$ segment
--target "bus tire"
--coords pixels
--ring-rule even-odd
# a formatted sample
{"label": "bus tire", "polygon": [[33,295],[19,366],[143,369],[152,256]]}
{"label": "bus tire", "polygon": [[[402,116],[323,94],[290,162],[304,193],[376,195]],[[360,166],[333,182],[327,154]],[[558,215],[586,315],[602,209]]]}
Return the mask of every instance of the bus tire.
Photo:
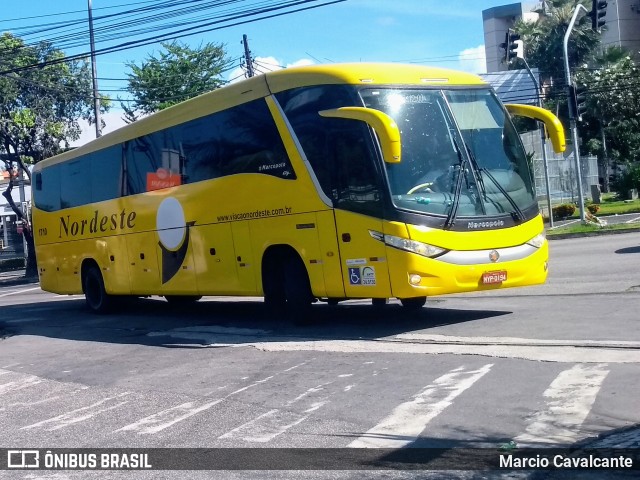
{"label": "bus tire", "polygon": [[311,305],[314,299],[308,274],[304,264],[298,255],[292,255],[286,258],[284,266],[284,291],[286,299],[286,304],[288,313],[297,324],[305,324],[310,322]]}
{"label": "bus tire", "polygon": [[91,311],[98,314],[101,314],[109,312],[113,306],[113,298],[106,292],[103,279],[99,268],[95,265],[90,265],[84,272],[82,280],[83,289],[86,304]]}
{"label": "bus tire", "polygon": [[193,304],[200,300],[203,296],[195,295],[165,295],[165,298],[169,304],[179,306],[184,306]]}
{"label": "bus tire", "polygon": [[403,307],[408,310],[419,310],[425,305],[426,301],[426,296],[416,297],[399,299]]}

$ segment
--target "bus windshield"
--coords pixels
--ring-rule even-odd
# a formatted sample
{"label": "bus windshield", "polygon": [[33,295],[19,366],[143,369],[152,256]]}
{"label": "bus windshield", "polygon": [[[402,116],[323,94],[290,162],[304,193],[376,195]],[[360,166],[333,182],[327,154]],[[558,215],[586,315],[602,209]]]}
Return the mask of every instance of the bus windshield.
{"label": "bus windshield", "polygon": [[385,164],[393,202],[397,208],[445,216],[449,224],[457,217],[478,217],[511,214],[516,220],[524,220],[523,211],[536,204],[530,169],[519,137],[503,107],[490,89],[455,89],[447,90],[425,89],[370,88],[360,91],[365,105],[385,112],[395,120],[401,132],[402,148],[402,162],[395,164]]}

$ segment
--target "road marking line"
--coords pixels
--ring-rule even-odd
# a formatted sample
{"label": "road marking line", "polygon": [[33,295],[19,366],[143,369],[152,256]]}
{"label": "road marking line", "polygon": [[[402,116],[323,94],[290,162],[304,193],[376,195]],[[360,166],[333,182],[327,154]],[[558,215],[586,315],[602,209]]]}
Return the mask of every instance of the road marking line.
{"label": "road marking line", "polygon": [[[267,442],[307,419],[311,414],[329,403],[329,398],[334,395],[337,391],[327,393],[321,396],[317,395],[326,391],[326,387],[336,382],[336,380],[331,380],[311,388],[285,403],[283,409],[273,409],[241,425],[218,437],[219,439],[239,438],[245,441],[263,443]],[[288,410],[297,403],[304,403],[301,408],[302,412]],[[337,377],[342,378],[344,374]]]}
{"label": "road marking line", "polygon": [[53,425],[46,429],[52,431],[60,429],[92,418],[101,413],[115,409],[129,402],[127,401],[118,402],[114,405],[102,408],[104,404],[128,395],[131,392],[124,392],[117,395],[103,399],[91,405],[73,410],[55,417],[32,424],[21,428],[21,430]]}
{"label": "road marking line", "polygon": [[138,421],[121,428],[115,431],[135,431],[139,434],[155,434],[177,423],[208,409],[224,400],[218,399],[213,401],[196,406],[195,402],[189,402],[175,406],[144,418]]}
{"label": "road marking line", "polygon": [[12,295],[14,295],[27,292],[36,290],[40,290],[40,287],[39,286],[33,288],[21,290],[16,291],[2,294],[0,294],[0,298]]}
{"label": "road marking line", "polygon": [[254,442],[265,443],[305,420],[309,416],[300,414],[293,412],[285,411],[278,409],[273,409],[238,427],[230,431],[219,437],[220,439],[239,438],[249,442]]}
{"label": "road marking line", "polygon": [[536,413],[530,420],[525,432],[514,439],[518,444],[528,445],[543,444],[573,443],[581,438],[580,428],[589,413],[603,382],[609,371],[606,364],[598,364],[594,365],[577,365],[560,373],[554,380],[543,394],[546,400],[547,409]]}
{"label": "road marking line", "polygon": [[625,224],[628,224],[638,222],[640,221],[640,217],[636,217],[638,218],[635,218],[631,220],[625,221]]}
{"label": "road marking line", "polygon": [[42,382],[42,380],[35,376],[29,376],[24,379],[10,382],[0,385],[0,395],[10,392],[19,390],[33,386],[38,384]]}
{"label": "road marking line", "polygon": [[0,407],[0,412],[6,411],[12,407],[29,407],[56,400],[62,397],[58,396],[55,396],[32,402],[17,402],[9,404],[5,407]]}
{"label": "road marking line", "polygon": [[[115,431],[135,431],[139,434],[155,434],[179,422],[187,419],[194,415],[206,410],[230,397],[267,382],[279,374],[293,370],[308,363],[308,360],[287,369],[282,372],[278,372],[227,394],[226,396],[206,403],[200,406],[195,406],[194,402],[185,403],[151,415],[131,424],[121,428]],[[151,427],[146,426],[150,424],[157,424],[160,422],[165,422]]]}
{"label": "road marking line", "polygon": [[392,413],[371,429],[347,446],[353,448],[401,448],[415,441],[426,427],[429,422],[452,404],[453,400],[489,372],[493,364],[488,364],[476,370],[466,370],[461,366],[438,378],[413,397],[413,399],[397,406]]}

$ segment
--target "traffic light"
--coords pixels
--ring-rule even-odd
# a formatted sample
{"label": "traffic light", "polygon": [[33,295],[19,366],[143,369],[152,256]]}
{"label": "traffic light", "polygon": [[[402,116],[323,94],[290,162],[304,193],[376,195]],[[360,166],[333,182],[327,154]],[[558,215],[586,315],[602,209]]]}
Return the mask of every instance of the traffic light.
{"label": "traffic light", "polygon": [[510,64],[514,58],[524,58],[523,43],[520,39],[520,35],[519,35],[511,30],[508,30],[505,35],[505,41],[499,45],[505,50],[505,55],[504,59],[505,63]]}
{"label": "traffic light", "polygon": [[608,2],[605,0],[592,0],[592,10],[589,15],[591,16],[592,22],[592,29],[597,32],[600,32],[601,27],[603,27],[606,23],[605,19]]}
{"label": "traffic light", "polygon": [[575,84],[569,85],[569,94],[568,98],[569,108],[569,112],[570,118],[580,121],[582,120],[582,116],[586,111],[586,87]]}

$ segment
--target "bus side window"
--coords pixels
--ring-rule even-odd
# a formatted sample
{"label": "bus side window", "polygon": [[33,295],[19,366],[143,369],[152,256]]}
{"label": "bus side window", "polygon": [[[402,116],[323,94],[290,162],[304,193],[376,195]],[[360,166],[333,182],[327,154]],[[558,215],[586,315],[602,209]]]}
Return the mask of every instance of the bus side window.
{"label": "bus side window", "polygon": [[371,135],[368,128],[365,124],[356,121],[335,119],[337,123],[345,123],[339,128],[333,128],[329,137],[334,148],[331,157],[335,174],[333,181],[337,191],[336,206],[343,209],[376,216],[381,215],[382,203],[371,143],[369,139]]}
{"label": "bus side window", "polygon": [[122,159],[122,149],[120,144],[91,154],[90,153],[89,158],[91,165],[91,174],[90,178],[91,192],[91,202],[98,202],[117,198],[121,195]]}
{"label": "bus side window", "polygon": [[148,181],[148,175],[157,172],[162,165],[161,148],[156,144],[159,139],[160,133],[154,133],[124,143],[126,168],[127,174],[127,191],[128,195],[143,193],[150,190],[147,185]]}
{"label": "bus side window", "polygon": [[61,208],[70,208],[86,204],[91,202],[91,183],[86,181],[90,177],[91,167],[90,158],[80,158],[62,164],[60,180]]}
{"label": "bus side window", "polygon": [[[135,169],[130,173],[131,183],[135,186],[140,180],[141,172],[162,166],[173,174],[181,174],[181,183],[192,183],[242,173],[258,173],[291,180],[296,178],[274,121],[264,100],[260,99],[200,118],[191,121],[136,140],[139,144],[134,147]],[[167,163],[168,156],[175,160]],[[168,164],[175,165],[167,168]]]}
{"label": "bus side window", "polygon": [[36,174],[36,187],[34,191],[34,199],[36,207],[44,211],[52,212],[60,209],[60,179],[61,165],[54,165],[44,169]]}
{"label": "bus side window", "polygon": [[360,121],[320,117],[318,111],[346,106],[362,106],[356,93],[348,86],[331,85],[296,89],[278,94],[277,98],[287,116],[324,193],[335,202],[335,206],[360,213],[380,215],[382,207],[381,197],[376,172],[375,154],[373,148],[373,138],[368,126]]}

